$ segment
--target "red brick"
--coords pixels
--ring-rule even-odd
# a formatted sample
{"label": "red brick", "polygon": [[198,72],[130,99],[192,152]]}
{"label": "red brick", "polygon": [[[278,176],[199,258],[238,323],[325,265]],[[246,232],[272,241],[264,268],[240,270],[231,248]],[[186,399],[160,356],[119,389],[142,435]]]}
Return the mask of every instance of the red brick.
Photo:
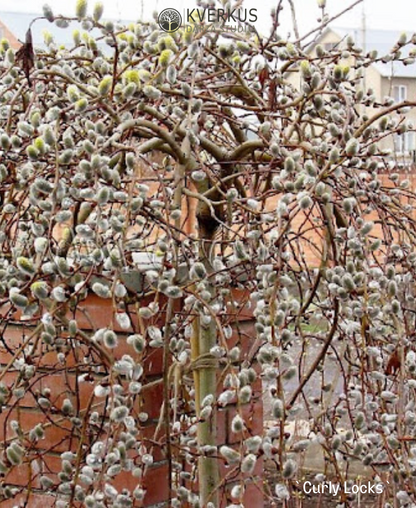
{"label": "red brick", "polygon": [[147,355],[144,360],[144,376],[150,375],[149,376],[161,374],[163,371],[163,348],[159,348],[155,349],[148,354]]}
{"label": "red brick", "polygon": [[55,506],[56,499],[49,495],[37,494],[31,493],[28,500],[26,494],[20,494],[16,495],[13,499],[9,500],[1,500],[1,508],[15,508],[19,507],[36,508],[51,508]]}
{"label": "red brick", "polygon": [[[262,409],[258,401],[253,400],[251,404],[244,405],[239,408],[235,406],[230,407],[228,411],[228,423],[227,444],[235,444],[241,442],[251,436],[258,434],[262,434],[263,428],[263,418]],[[242,432],[236,433],[232,432],[231,426],[233,418],[238,414],[241,416],[246,426],[246,427]]]}
{"label": "red brick", "polygon": [[228,436],[229,420],[228,416],[229,410],[226,406],[225,408],[218,409],[217,414],[217,440],[219,445],[228,443]]}
{"label": "red brick", "polygon": [[[58,452],[66,451],[73,447],[77,446],[78,438],[71,438],[71,425],[68,421],[62,420],[60,415],[49,415],[49,421],[43,413],[26,409],[14,409],[10,411],[5,410],[0,416],[0,430],[2,440],[13,440],[16,436],[10,427],[10,423],[13,419],[18,421],[24,433],[26,433],[40,423],[44,424],[45,438],[37,442],[33,447]],[[56,423],[51,425],[51,421]]]}
{"label": "red brick", "polygon": [[[91,294],[88,299],[81,302],[77,308],[75,315],[78,325],[81,329],[88,330],[109,327],[113,327],[114,330],[122,333],[130,333],[134,330],[140,330],[135,306],[129,306],[129,313],[133,326],[130,330],[123,330],[116,321],[115,316],[117,309],[113,308],[112,300],[100,298],[97,295]],[[164,306],[166,306],[166,298],[164,299],[159,299],[159,309],[157,323],[164,324],[165,320]],[[140,307],[145,307],[155,300],[152,298],[147,298],[140,302]],[[175,303],[174,310],[176,313],[180,308],[180,300]],[[149,323],[155,324],[152,319]],[[74,317],[69,314],[68,318]]]}
{"label": "red brick", "polygon": [[[163,402],[163,384],[159,383],[143,390],[142,403],[137,405],[137,410],[146,411],[149,415],[149,420],[141,429],[141,434],[145,444],[158,462],[148,469],[143,482],[147,493],[143,507],[166,501],[168,497],[168,470],[164,454],[164,446],[166,441],[163,425],[155,439],[154,435]],[[69,347],[66,353],[66,373],[56,373],[56,367],[63,368],[57,362],[56,353],[46,351],[45,345],[39,341],[37,350],[32,359],[35,365],[41,366],[43,370],[37,371],[33,386],[34,391],[47,387],[51,389],[51,398],[56,399],[58,407],[64,398],[69,396],[75,404],[75,398],[72,392],[77,388],[81,410],[88,403],[94,384],[82,383],[77,387],[75,382],[77,374],[71,370],[78,363],[82,373],[82,362],[87,351],[87,347],[81,346],[75,352]],[[33,488],[37,489],[40,472],[46,474],[58,484],[57,474],[60,470],[60,458],[47,453],[39,459],[37,450],[53,449],[57,453],[70,449],[74,450],[78,443],[76,439],[71,440],[71,426],[61,421],[62,428],[46,426],[46,439],[38,442],[28,458],[39,471],[32,471]],[[261,381],[260,377],[253,385],[255,397],[252,404],[243,407],[242,411],[251,418],[250,429],[242,436],[232,436],[229,427],[232,417],[236,411],[236,406],[230,405],[218,411],[217,424],[217,433],[218,445],[226,443],[239,445],[238,438],[243,439],[252,433],[260,433],[262,424]],[[87,333],[93,333],[94,329],[110,326],[112,322],[113,309],[110,301],[91,296],[88,300],[81,303],[76,314],[78,324],[86,329]],[[234,290],[233,295],[234,299],[244,302],[239,311],[239,334],[235,325],[233,336],[228,342],[229,348],[238,343],[245,352],[251,347],[253,340],[252,310],[247,307],[249,292]],[[19,420],[24,431],[31,429],[38,423],[45,422],[45,414],[28,409],[36,403],[31,396],[26,394],[24,398],[18,401],[21,408],[12,410],[9,418]],[[141,359],[144,369],[144,384],[163,372],[163,349],[155,349]],[[247,487],[244,501],[246,506],[263,507],[263,502],[260,490],[249,484],[249,481],[255,481],[261,485],[261,474],[262,464],[259,460],[254,475],[242,478]],[[9,327],[5,335],[9,346],[15,351],[32,330],[30,322],[24,325]],[[116,325],[116,329],[119,336],[119,347],[110,353],[116,358],[120,358],[125,353],[140,358],[125,341],[130,332],[123,331]],[[28,463],[10,472],[6,480],[17,485],[27,485],[29,476]],[[117,489],[126,488],[133,490],[139,484],[140,479],[135,478],[129,473],[123,473],[114,483]],[[221,487],[225,501],[230,481],[235,481],[233,469],[223,465],[221,477],[224,481]],[[36,508],[39,501],[44,508],[53,505],[53,497],[45,498],[41,497],[30,499],[27,506]],[[0,415],[0,438],[8,439],[14,436],[8,425],[4,432],[3,427],[7,412]],[[10,356],[0,344],[0,360],[3,364],[9,360]],[[4,380],[8,385],[13,385],[16,374],[12,372],[7,374]],[[59,415],[52,415],[48,412],[48,416],[55,422],[61,419]],[[165,315],[158,314],[158,324],[164,324]],[[81,310],[87,308],[90,321]],[[196,483],[191,483],[190,488],[197,489]],[[152,319],[144,325],[154,324]],[[140,304],[147,305],[150,300]]]}
{"label": "red brick", "polygon": [[[16,467],[12,467],[5,477],[4,480],[5,484],[9,485],[22,486],[26,486],[29,484],[32,477],[32,470],[31,463],[25,462]],[[36,468],[36,464],[32,467]]]}
{"label": "red brick", "polygon": [[[61,374],[49,373],[47,372],[37,373],[37,378],[29,380],[29,385],[32,392],[27,391],[22,399],[18,400],[18,406],[29,408],[37,407],[37,395],[42,393],[45,388],[50,389],[50,400],[56,407],[60,408],[64,398],[68,398],[72,400],[75,408],[78,400],[80,409],[86,408],[95,385],[88,382],[82,382],[76,383],[76,374],[69,374],[65,375],[65,369],[60,365],[62,370]],[[15,373],[11,371],[6,373],[3,378],[3,382],[12,390],[14,387],[13,383],[16,377]],[[17,401],[13,396],[8,404],[14,405]]]}
{"label": "red brick", "polygon": [[19,486],[27,486],[31,481],[31,487],[35,489],[41,488],[39,479],[41,475],[45,474],[58,485],[60,481],[56,475],[61,471],[61,459],[57,456],[44,453],[38,456],[32,456],[27,460],[20,465],[16,467],[11,468],[9,472],[4,478],[4,483],[8,485]]}
{"label": "red brick", "polygon": [[243,506],[248,507],[259,508],[263,507],[264,500],[263,487],[263,483],[261,477],[256,481],[250,482],[244,481],[245,490],[242,502]]}
{"label": "red brick", "polygon": [[136,409],[141,412],[145,412],[149,415],[149,419],[159,419],[162,407],[163,401],[163,381],[143,389],[138,399]]}
{"label": "red brick", "polygon": [[146,491],[144,506],[148,506],[166,501],[168,499],[169,491],[168,464],[155,464],[154,466],[148,469],[144,479],[144,487]]}

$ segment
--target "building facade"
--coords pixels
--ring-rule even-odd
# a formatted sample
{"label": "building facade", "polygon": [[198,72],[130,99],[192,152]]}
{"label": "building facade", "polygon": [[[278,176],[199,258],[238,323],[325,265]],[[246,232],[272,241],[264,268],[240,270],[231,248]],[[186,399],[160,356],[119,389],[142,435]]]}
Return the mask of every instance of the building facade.
{"label": "building facade", "polygon": [[[413,61],[413,55],[409,53],[413,45],[406,45],[401,49],[402,57],[405,62],[383,62],[382,57],[389,54],[401,35],[398,31],[380,30],[348,29],[336,28],[327,28],[309,49],[310,54],[315,54],[318,44],[325,50],[331,50],[335,48],[342,50],[346,48],[348,36],[352,37],[357,45],[364,53],[377,52],[378,61],[365,68],[362,84],[362,88],[366,91],[371,90],[375,97],[377,103],[383,103],[388,96],[398,102],[416,101],[416,65]],[[409,132],[382,140],[380,144],[383,149],[391,150],[392,163],[395,167],[408,165],[415,162],[416,146],[416,131]],[[411,108],[406,114],[406,118],[416,127],[416,108]],[[300,86],[300,72],[295,72],[290,79],[295,86]],[[354,67],[354,62],[351,57],[345,59],[345,64]],[[374,108],[366,107],[366,113],[370,115]],[[413,34],[408,33],[406,36],[408,41],[412,39]],[[398,114],[396,120],[401,120]]]}

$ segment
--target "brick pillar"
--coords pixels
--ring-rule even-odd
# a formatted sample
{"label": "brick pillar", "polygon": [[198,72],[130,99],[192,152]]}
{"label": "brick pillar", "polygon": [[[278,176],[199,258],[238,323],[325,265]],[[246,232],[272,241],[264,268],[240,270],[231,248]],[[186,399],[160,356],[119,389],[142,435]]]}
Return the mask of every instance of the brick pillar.
{"label": "brick pillar", "polygon": [[[56,499],[52,493],[61,482],[57,474],[61,471],[60,454],[65,451],[76,451],[80,445],[79,436],[58,412],[50,409],[40,410],[36,401],[44,393],[54,407],[61,408],[64,398],[71,398],[77,413],[81,414],[89,405],[95,382],[78,382],[87,349],[83,346],[72,348],[72,341],[63,335],[61,351],[65,357],[65,362],[61,363],[55,351],[47,351],[43,342],[33,337],[29,344],[37,344],[29,357],[29,349],[25,350],[27,364],[32,363],[36,368],[36,375],[28,380],[22,378],[16,369],[6,374],[2,382],[12,391],[24,387],[25,395],[18,400],[14,395],[0,414],[0,442],[4,449],[4,442],[13,439],[15,434],[10,425],[11,419],[18,422],[23,433],[27,432],[40,422],[45,426],[45,438],[31,444],[31,449],[21,465],[13,468],[6,476],[0,479],[0,484],[14,486],[20,491],[7,501],[4,496],[0,498],[2,508],[11,508],[27,499],[29,486],[30,493],[27,506],[31,508],[45,508],[54,506]],[[153,381],[152,386],[142,389],[140,410],[148,413],[148,420],[140,425],[141,436],[149,448],[153,442],[154,464],[148,468],[143,481],[146,494],[142,507],[161,506],[168,498],[168,465],[164,451],[164,440],[163,428],[155,443],[153,439],[163,400],[162,367],[162,349],[149,349],[143,359],[144,375],[143,385]],[[121,330],[114,320],[111,302],[90,294],[86,300],[80,303],[75,316],[79,327],[90,334],[95,329],[111,327],[118,333],[119,345],[112,353],[117,360],[125,354],[132,355],[132,349],[124,339],[133,332]],[[28,339],[38,323],[39,318],[23,322],[17,314],[15,321],[9,323],[4,330],[0,342],[0,366],[3,370],[22,343]],[[229,477],[229,471],[224,465],[221,477],[226,480],[221,489],[222,507],[230,503],[229,493],[231,486],[241,480],[246,487],[245,506],[263,507],[262,482],[262,462],[258,461],[255,473],[248,478]],[[219,411],[218,424],[218,445],[227,444],[235,447],[242,436],[232,435],[230,428],[231,420],[237,409],[234,403]],[[250,433],[262,433],[262,411],[261,382],[257,379],[253,401],[242,409],[250,417],[247,438]],[[140,480],[128,472],[122,472],[113,483],[119,491],[123,488],[133,491]],[[246,337],[253,337],[251,315],[240,315],[240,328]],[[40,487],[39,478],[44,474],[54,482],[47,496]],[[242,340],[243,336],[236,333],[230,341],[230,346]],[[158,317],[158,324],[164,323],[165,316],[161,313]],[[7,308],[0,310],[0,316],[7,317]],[[86,450],[89,444],[87,435],[82,445]],[[247,340],[242,349],[249,349],[251,341]],[[105,399],[93,399],[99,403]],[[100,411],[99,405],[93,410]]]}

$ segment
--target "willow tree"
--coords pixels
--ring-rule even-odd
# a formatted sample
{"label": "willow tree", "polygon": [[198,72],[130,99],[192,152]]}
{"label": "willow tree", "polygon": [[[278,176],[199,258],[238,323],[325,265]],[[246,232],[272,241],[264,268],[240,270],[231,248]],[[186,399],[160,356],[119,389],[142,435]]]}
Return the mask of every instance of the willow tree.
{"label": "willow tree", "polygon": [[[154,349],[164,350],[163,404],[158,427],[166,430],[165,452],[170,462],[171,504],[219,507],[219,464],[224,461],[233,475],[251,474],[260,455],[272,461],[281,479],[275,491],[265,489],[268,497],[289,500],[302,456],[311,444],[319,445],[338,480],[345,480],[345,464],[361,462],[370,474],[394,480],[386,494],[405,501],[414,497],[414,486],[406,480],[414,474],[416,356],[414,342],[415,314],[415,246],[414,193],[402,172],[391,170],[393,158],[383,143],[414,128],[404,115],[413,103],[396,103],[390,98],[379,100],[362,85],[365,69],[377,61],[410,61],[415,39],[402,35],[389,55],[365,54],[351,37],[329,51],[312,44],[330,20],[325,12],[318,27],[306,37],[287,40],[279,35],[280,2],[271,34],[263,37],[251,26],[245,31],[224,31],[221,24],[182,28],[168,35],[153,22],[121,26],[102,19],[102,7],[97,3],[91,16],[80,0],[74,18],[55,15],[47,6],[43,16],[66,31],[76,22],[72,47],[61,47],[46,33],[46,50],[33,50],[30,33],[18,53],[1,41],[0,130],[1,154],[0,175],[0,290],[2,310],[2,346],[1,397],[3,413],[14,411],[33,391],[31,387],[41,379],[44,354],[56,355],[56,374],[75,372],[67,351],[85,351],[85,360],[76,364],[77,382],[93,384],[93,395],[87,408],[74,403],[71,394],[58,406],[43,391],[33,396],[45,420],[24,433],[16,420],[6,419],[15,434],[3,439],[2,474],[43,460],[41,441],[53,415],[58,414],[81,444],[62,453],[62,471],[57,475],[42,474],[39,489],[57,495],[58,506],[130,506],[143,500],[142,475],[153,459],[149,441],[141,432],[146,416],[140,409],[140,393],[146,389],[142,364]],[[259,375],[271,396],[272,425],[262,433],[250,434],[245,409]],[[107,327],[87,333],[74,317],[76,308],[93,293],[113,304]],[[237,400],[237,410],[229,429],[238,437],[234,446],[217,446],[216,411]],[[15,343],[8,331],[17,318],[35,323],[32,333]],[[136,489],[125,491],[110,484],[131,469],[137,477]],[[247,339],[239,327],[239,314],[251,311],[256,326]],[[297,419],[308,420],[308,430],[300,441],[287,438]],[[15,497],[20,490],[5,479],[2,486],[3,499]],[[234,503],[243,502],[244,481],[230,492]],[[116,361],[112,354],[122,342],[130,352]],[[230,348],[231,335],[240,339]]]}

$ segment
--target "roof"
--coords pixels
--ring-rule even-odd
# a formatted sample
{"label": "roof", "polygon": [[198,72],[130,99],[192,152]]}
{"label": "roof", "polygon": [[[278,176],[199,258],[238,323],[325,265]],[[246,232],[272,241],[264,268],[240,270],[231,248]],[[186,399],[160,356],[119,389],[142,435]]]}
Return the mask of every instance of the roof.
{"label": "roof", "polygon": [[[74,21],[71,22],[68,28],[64,29],[57,27],[55,23],[51,23],[45,19],[37,19],[32,26],[32,34],[33,44],[35,48],[40,48],[45,49],[44,37],[43,34],[45,30],[51,33],[57,45],[72,46],[73,42],[72,34],[74,29],[82,29],[81,23]],[[43,16],[42,14],[36,13],[16,12],[0,11],[0,20],[20,42],[25,42],[25,34],[31,23],[35,19]],[[93,29],[90,34],[97,36],[102,35],[98,29]],[[122,20],[122,24],[129,24],[131,21]]]}
{"label": "roof", "polygon": [[[366,29],[364,34],[362,29],[337,27],[328,28],[342,39],[346,38],[349,34],[353,37],[358,46],[363,48],[366,52],[376,50],[379,57],[387,55],[396,44],[402,32],[395,30],[382,30]],[[377,62],[373,64],[383,77],[399,77],[416,78],[416,64],[405,65],[401,62],[396,62],[387,63]],[[402,56],[408,56],[410,47],[407,46],[402,49]],[[414,34],[414,32],[405,32],[409,40]]]}

